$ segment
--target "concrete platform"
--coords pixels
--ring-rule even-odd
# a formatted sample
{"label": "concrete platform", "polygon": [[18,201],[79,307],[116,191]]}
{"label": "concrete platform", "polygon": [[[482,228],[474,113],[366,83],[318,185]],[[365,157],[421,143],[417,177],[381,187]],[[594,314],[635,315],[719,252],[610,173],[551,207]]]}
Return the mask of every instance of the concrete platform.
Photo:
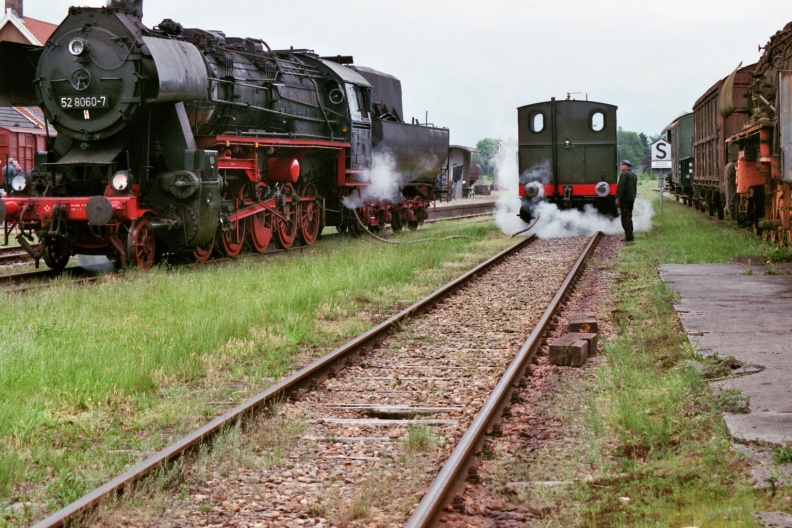
{"label": "concrete platform", "polygon": [[[675,306],[691,344],[702,355],[734,356],[744,367],[734,371],[736,378],[713,382],[714,387],[722,389],[739,389],[748,400],[748,414],[725,413],[724,419],[730,435],[735,441],[746,443],[784,444],[792,440],[792,274],[766,274],[769,267],[745,264],[697,264],[693,265],[665,265],[660,268],[661,279],[681,297]],[[772,269],[786,273],[791,268],[777,265]]]}

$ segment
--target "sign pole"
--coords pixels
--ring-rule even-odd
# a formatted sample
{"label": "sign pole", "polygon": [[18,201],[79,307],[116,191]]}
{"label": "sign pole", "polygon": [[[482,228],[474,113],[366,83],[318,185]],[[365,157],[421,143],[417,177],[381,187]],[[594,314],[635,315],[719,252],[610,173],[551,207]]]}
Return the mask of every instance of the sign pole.
{"label": "sign pole", "polygon": [[661,170],[661,174],[657,179],[660,192],[660,197],[661,215],[663,211],[663,198],[665,183],[665,173],[662,172],[665,169],[673,169],[673,159],[671,153],[671,143],[661,138],[651,144],[651,163],[652,171],[656,168]]}

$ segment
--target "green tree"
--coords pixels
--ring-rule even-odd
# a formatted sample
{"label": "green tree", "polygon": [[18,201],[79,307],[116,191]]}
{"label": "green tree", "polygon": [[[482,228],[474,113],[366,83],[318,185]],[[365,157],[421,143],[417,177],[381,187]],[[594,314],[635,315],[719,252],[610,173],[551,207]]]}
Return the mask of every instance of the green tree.
{"label": "green tree", "polygon": [[480,173],[481,176],[490,176],[494,175],[494,157],[498,152],[498,140],[490,138],[484,138],[477,143],[476,146],[477,152],[474,152],[472,156],[473,161],[479,165]]}
{"label": "green tree", "polygon": [[650,159],[651,155],[651,145],[652,141],[641,131],[638,135],[642,145],[644,146],[642,161],[645,160]]}
{"label": "green tree", "polygon": [[642,170],[642,165],[647,155],[648,146],[644,139],[643,143],[639,134],[631,131],[626,131],[619,127],[617,131],[617,148],[621,159],[629,159],[633,165],[633,170],[639,171]]}

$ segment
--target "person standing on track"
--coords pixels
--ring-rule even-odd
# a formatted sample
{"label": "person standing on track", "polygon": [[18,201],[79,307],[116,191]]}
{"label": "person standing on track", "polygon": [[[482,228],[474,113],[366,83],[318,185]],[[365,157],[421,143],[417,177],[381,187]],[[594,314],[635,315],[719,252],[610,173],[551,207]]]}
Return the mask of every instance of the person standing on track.
{"label": "person standing on track", "polygon": [[624,241],[629,242],[634,241],[633,225],[632,218],[633,208],[637,193],[637,175],[631,171],[631,161],[624,159],[621,163],[620,168],[621,172],[618,181],[616,200],[617,206],[620,210],[621,219],[621,223],[625,233]]}

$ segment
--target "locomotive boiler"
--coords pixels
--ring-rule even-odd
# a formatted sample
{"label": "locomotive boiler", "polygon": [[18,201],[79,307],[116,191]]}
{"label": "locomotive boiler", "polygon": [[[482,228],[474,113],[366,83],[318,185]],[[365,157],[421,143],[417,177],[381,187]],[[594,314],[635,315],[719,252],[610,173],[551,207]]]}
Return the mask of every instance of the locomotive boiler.
{"label": "locomotive boiler", "polygon": [[616,106],[592,101],[564,100],[558,101],[553,98],[549,101],[518,107],[519,179],[519,193],[522,202],[519,215],[524,221],[529,222],[535,217],[534,207],[538,200],[544,199],[564,208],[576,207],[582,209],[587,203],[606,214],[616,214],[615,199],[617,187],[617,139]]}
{"label": "locomotive boiler", "polygon": [[[142,24],[142,2],[111,0],[105,8],[73,7],[43,48],[27,51],[27,59],[36,65],[34,73],[8,87],[16,99],[34,98],[58,133],[46,152],[36,152],[34,170],[13,178],[10,195],[0,200],[0,220],[6,220],[6,244],[10,228],[19,227],[19,241],[35,259],[61,270],[73,254],[105,255],[123,265],[133,264],[148,269],[163,254],[189,254],[204,262],[216,251],[234,258],[247,246],[261,253],[273,242],[286,249],[296,243],[313,244],[326,224],[358,234],[363,227],[417,227],[426,217],[426,210],[435,198],[434,182],[448,153],[448,129],[403,121],[400,80],[372,69],[353,65],[352,57],[323,57],[304,49],[273,50],[262,40],[227,37],[223,32],[184,28],[169,18],[150,30]],[[387,158],[401,179],[401,190],[388,197],[367,195],[376,158]]]}

